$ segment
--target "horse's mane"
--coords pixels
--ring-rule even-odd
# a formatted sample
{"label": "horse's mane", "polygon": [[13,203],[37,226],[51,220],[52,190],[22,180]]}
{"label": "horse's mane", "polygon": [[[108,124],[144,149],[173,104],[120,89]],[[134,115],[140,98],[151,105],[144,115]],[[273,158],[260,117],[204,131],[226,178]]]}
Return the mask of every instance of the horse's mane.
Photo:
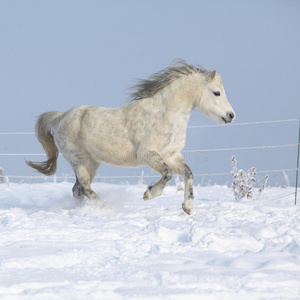
{"label": "horse's mane", "polygon": [[151,75],[149,79],[143,80],[144,79],[138,80],[136,84],[129,89],[134,91],[130,96],[131,101],[140,100],[146,98],[152,97],[158,92],[169,85],[174,81],[184,76],[189,75],[196,73],[208,73],[210,72],[201,67],[196,67],[189,64],[184,60],[178,58],[171,66]]}

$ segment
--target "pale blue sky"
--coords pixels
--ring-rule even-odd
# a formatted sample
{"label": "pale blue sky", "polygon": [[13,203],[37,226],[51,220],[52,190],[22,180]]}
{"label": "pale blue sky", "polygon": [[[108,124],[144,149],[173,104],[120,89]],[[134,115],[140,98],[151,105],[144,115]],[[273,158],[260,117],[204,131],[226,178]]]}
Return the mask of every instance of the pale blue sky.
{"label": "pale blue sky", "polygon": [[[269,120],[299,118],[300,106],[299,86],[300,48],[300,1],[239,1],[235,0],[221,1],[180,0],[124,1],[37,1],[18,1],[0,0],[0,89],[1,109],[0,132],[33,131],[36,115],[51,110],[64,111],[79,104],[92,104],[108,106],[119,106],[124,104],[128,95],[126,90],[135,78],[145,78],[170,64],[176,58],[182,58],[193,64],[200,64],[210,69],[217,69],[223,79],[228,99],[236,111],[236,123]],[[297,143],[297,123],[231,128],[189,129],[186,149],[200,149]],[[256,167],[262,169],[295,168],[295,148],[283,150],[212,153],[203,153],[202,160],[191,159],[190,164],[195,173],[222,172],[230,170],[230,156],[235,153],[240,168]],[[34,136],[0,136],[0,152],[39,153],[43,151]],[[0,157],[0,166],[4,167],[6,173],[12,175],[24,175],[35,174],[24,163],[24,157]],[[97,174],[139,174],[140,170],[126,170],[103,166]],[[216,124],[195,111],[189,125]],[[69,167],[60,159],[58,173],[72,173]],[[41,156],[30,159],[41,160]],[[277,181],[283,180],[283,175]]]}

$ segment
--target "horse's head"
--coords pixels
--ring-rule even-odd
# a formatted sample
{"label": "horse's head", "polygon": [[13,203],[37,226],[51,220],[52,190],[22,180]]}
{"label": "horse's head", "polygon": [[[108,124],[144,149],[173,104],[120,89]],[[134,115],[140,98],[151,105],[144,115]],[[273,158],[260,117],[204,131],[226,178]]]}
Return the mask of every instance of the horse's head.
{"label": "horse's head", "polygon": [[197,106],[205,115],[216,120],[221,123],[230,123],[234,120],[235,116],[234,110],[232,108],[227,99],[222,81],[220,75],[216,71],[208,72],[205,82],[200,99]]}

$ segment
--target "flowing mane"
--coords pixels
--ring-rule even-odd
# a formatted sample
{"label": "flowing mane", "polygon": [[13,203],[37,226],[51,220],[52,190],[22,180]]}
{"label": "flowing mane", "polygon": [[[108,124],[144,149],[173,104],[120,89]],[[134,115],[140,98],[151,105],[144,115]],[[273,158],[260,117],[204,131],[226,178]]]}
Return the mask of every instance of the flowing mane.
{"label": "flowing mane", "polygon": [[190,75],[196,73],[210,74],[211,72],[201,67],[196,67],[187,63],[186,60],[178,59],[171,66],[151,75],[148,79],[141,79],[136,81],[138,82],[129,89],[134,91],[133,92],[130,97],[130,100],[133,101],[140,100],[145,98],[149,98],[153,96],[160,91],[169,85],[174,81],[184,76]]}

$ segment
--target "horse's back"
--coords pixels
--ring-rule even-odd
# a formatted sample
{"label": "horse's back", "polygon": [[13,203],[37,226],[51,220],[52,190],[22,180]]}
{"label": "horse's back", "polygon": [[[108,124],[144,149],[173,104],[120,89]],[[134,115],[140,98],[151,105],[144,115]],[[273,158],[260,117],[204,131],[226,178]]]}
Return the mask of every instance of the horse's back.
{"label": "horse's back", "polygon": [[62,133],[62,131],[67,132],[73,131],[78,132],[82,123],[96,113],[98,115],[105,111],[112,109],[112,108],[102,106],[88,105],[81,105],[70,109],[61,115],[60,121],[57,125],[57,128],[54,129],[61,132],[59,133]]}
{"label": "horse's back", "polygon": [[71,153],[79,152],[99,162],[122,166],[140,166],[142,163],[137,161],[136,152],[136,147],[132,141],[130,128],[125,125],[126,116],[122,108],[112,108],[100,106],[89,106],[83,105],[71,109],[63,114],[60,121],[54,130],[54,137],[58,147],[65,157],[72,155]]}

